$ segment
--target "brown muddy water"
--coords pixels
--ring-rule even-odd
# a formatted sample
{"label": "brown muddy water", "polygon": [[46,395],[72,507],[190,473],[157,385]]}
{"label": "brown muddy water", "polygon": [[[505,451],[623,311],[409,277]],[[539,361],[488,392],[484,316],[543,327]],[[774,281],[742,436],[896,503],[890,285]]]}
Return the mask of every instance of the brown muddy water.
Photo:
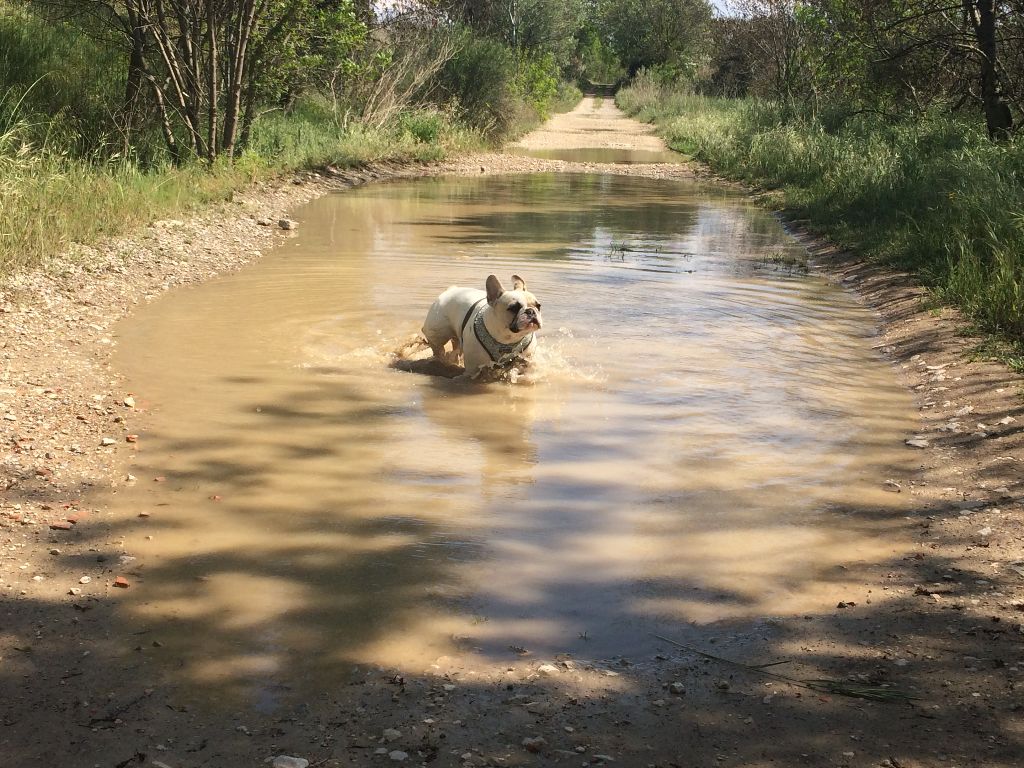
{"label": "brown muddy water", "polygon": [[[596,175],[424,179],[378,184],[320,199],[296,212],[297,235],[247,268],[204,284],[176,290],[140,309],[118,329],[116,363],[151,425],[137,443],[136,482],[111,499],[126,517],[149,513],[124,539],[136,576],[119,609],[123,622],[164,644],[178,680],[239,690],[264,704],[276,691],[323,687],[367,663],[420,672],[445,653],[500,664],[526,650],[539,659],[562,653],[593,659],[653,654],[653,632],[696,643],[723,632],[752,632],[770,617],[833,611],[858,563],[888,557],[900,546],[890,531],[904,497],[882,490],[893,469],[913,456],[902,442],[914,428],[912,403],[876,351],[873,317],[844,293],[803,268],[805,255],[773,218],[737,195],[692,183]],[[539,365],[517,384],[466,385],[391,369],[391,353],[416,332],[433,297],[450,284],[483,286],[487,274],[522,275],[544,306]]]}

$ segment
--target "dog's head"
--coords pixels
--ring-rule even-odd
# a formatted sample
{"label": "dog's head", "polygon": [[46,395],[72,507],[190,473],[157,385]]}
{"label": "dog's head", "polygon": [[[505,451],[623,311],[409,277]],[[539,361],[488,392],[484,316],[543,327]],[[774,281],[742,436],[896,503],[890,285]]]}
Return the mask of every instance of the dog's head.
{"label": "dog's head", "polygon": [[513,275],[513,290],[505,290],[495,275],[489,275],[486,281],[487,301],[500,321],[514,334],[524,334],[541,328],[541,306],[534,295],[527,290],[525,281],[517,275]]}

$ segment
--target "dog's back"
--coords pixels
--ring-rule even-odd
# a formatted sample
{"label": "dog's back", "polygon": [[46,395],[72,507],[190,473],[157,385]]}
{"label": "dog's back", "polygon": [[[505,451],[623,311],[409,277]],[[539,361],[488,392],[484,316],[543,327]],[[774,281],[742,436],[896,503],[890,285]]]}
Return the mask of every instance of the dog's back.
{"label": "dog's back", "polygon": [[433,303],[428,312],[421,331],[436,354],[447,342],[452,341],[457,351],[461,346],[462,324],[469,309],[481,299],[486,298],[486,294],[483,290],[457,286],[450,286]]}

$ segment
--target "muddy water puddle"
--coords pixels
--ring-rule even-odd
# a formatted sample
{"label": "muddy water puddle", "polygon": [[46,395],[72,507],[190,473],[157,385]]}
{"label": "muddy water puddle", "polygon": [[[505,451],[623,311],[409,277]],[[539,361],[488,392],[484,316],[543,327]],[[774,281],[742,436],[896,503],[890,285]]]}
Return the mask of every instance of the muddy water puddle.
{"label": "muddy water puddle", "polygon": [[[567,653],[593,659],[652,654],[654,632],[694,643],[725,632],[751,631],[768,617],[830,612],[846,597],[857,563],[890,556],[896,547],[891,528],[903,496],[883,491],[884,482],[909,456],[903,441],[914,426],[912,405],[888,365],[872,351],[874,320],[848,296],[805,270],[803,253],[773,218],[738,196],[689,183],[593,174],[429,179],[375,185],[323,198],[296,212],[299,233],[257,263],[214,281],[174,291],[136,312],[119,330],[116,364],[148,418],[131,472],[139,479],[111,499],[126,518],[148,513],[125,537],[135,581],[119,605],[123,620],[161,643],[177,674],[198,684],[237,685],[256,693],[324,685],[367,663],[422,670],[439,656],[465,654],[483,663]],[[522,275],[542,303],[545,323],[537,367],[517,384],[466,385],[391,369],[391,354],[416,332],[433,297],[450,284],[482,286],[487,275]]]}

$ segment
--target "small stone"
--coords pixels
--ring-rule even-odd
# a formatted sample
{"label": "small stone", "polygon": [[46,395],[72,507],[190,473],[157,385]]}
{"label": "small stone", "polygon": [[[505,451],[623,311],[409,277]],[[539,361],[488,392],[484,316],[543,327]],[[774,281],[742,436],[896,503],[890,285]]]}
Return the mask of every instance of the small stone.
{"label": "small stone", "polygon": [[111,446],[116,444],[117,442],[114,438],[105,437],[101,439],[101,446]]}
{"label": "small stone", "polygon": [[124,407],[131,408],[135,408],[135,399],[131,396],[126,396],[122,401]]}
{"label": "small stone", "polygon": [[681,695],[685,694],[685,686],[680,682],[674,682],[669,685],[669,691],[673,694],[677,695]]}
{"label": "small stone", "polygon": [[989,536],[993,533],[993,529],[989,525],[979,530],[978,533],[981,536],[985,537]]}
{"label": "small stone", "polygon": [[900,484],[896,482],[891,480],[887,480],[883,486],[884,490],[891,492],[897,493],[901,493],[901,488]]}
{"label": "small stone", "polygon": [[308,759],[285,755],[280,755],[272,759],[272,768],[307,768],[309,764]]}
{"label": "small stone", "polygon": [[399,762],[406,760],[410,756],[406,752],[399,750],[394,750],[389,753],[389,757],[392,761]]}
{"label": "small stone", "polygon": [[86,575],[87,576],[82,576],[79,580],[80,585],[81,584],[87,584],[91,583],[92,579],[91,577]]}
{"label": "small stone", "polygon": [[273,222],[270,218],[266,217],[262,217],[257,219],[256,223],[260,226],[267,226],[267,227],[271,226]]}
{"label": "small stone", "polygon": [[398,730],[393,728],[389,728],[384,730],[382,735],[384,740],[388,742],[396,741],[402,737],[402,733]]}
{"label": "small stone", "polygon": [[136,443],[138,440],[138,435],[134,434],[129,434],[125,436],[126,442],[132,443]]}
{"label": "small stone", "polygon": [[113,582],[113,586],[119,588],[128,588],[130,585],[129,581],[123,576],[117,576]]}
{"label": "small stone", "polygon": [[929,441],[925,439],[921,438],[913,438],[905,441],[905,444],[911,447],[919,448],[923,449],[929,447]]}
{"label": "small stone", "polygon": [[527,737],[522,740],[521,745],[528,751],[532,753],[538,753],[544,749],[547,745],[546,741],[543,737],[537,736],[539,737]]}
{"label": "small stone", "polygon": [[294,221],[286,218],[283,218],[278,221],[279,228],[286,230],[293,230],[297,228],[298,224]]}
{"label": "small stone", "polygon": [[546,663],[541,665],[537,668],[537,672],[544,675],[553,675],[558,674],[559,671],[557,667],[550,663]]}
{"label": "small stone", "polygon": [[81,589],[76,587],[77,588],[70,588],[68,594],[74,596],[78,596],[82,594],[82,590]]}
{"label": "small stone", "polygon": [[49,527],[54,530],[69,530],[73,527],[73,523],[66,521],[58,521],[50,524]]}

